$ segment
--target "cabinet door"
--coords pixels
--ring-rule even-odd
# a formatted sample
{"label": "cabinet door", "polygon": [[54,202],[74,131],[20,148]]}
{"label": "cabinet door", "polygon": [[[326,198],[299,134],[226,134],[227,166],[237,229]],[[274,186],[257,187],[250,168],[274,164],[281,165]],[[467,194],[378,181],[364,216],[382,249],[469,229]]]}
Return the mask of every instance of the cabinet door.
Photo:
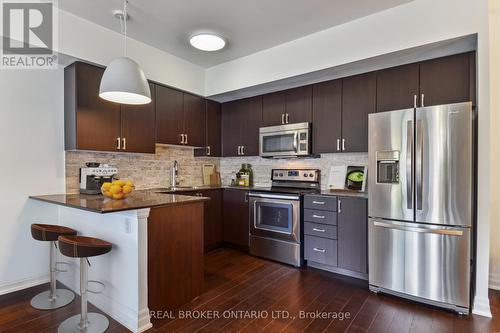
{"label": "cabinet door", "polygon": [[[74,66],[75,72],[74,88],[77,96],[75,101],[76,115],[76,148],[82,150],[111,151],[117,151],[117,140],[121,135],[120,108],[120,104],[115,103],[104,100],[99,97],[99,88],[104,69],[91,65],[77,62]],[[72,85],[69,81],[64,83]]]}
{"label": "cabinet door", "polygon": [[350,77],[343,79],[342,98],[342,133],[344,152],[368,152],[368,114],[376,111],[376,76],[374,72]]}
{"label": "cabinet door", "polygon": [[250,156],[259,156],[259,129],[262,125],[262,96],[257,96],[255,97],[249,98],[242,100],[240,111],[240,123],[241,143],[243,146],[242,151],[243,155]]}
{"label": "cabinet door", "polygon": [[157,143],[166,144],[181,144],[181,133],[183,133],[184,107],[183,106],[184,102],[183,93],[173,89],[158,85],[156,85],[156,131]]}
{"label": "cabinet door", "polygon": [[262,108],[263,122],[263,126],[271,126],[280,125],[284,124],[284,118],[286,111],[286,93],[283,91],[267,94],[262,96]]}
{"label": "cabinet door", "polygon": [[222,155],[225,157],[229,157],[238,156],[238,147],[241,145],[240,140],[240,101],[230,101],[222,104],[221,110],[222,126]]}
{"label": "cabinet door", "polygon": [[223,189],[223,241],[238,248],[248,251],[249,245],[249,212],[247,195],[247,191],[236,189]]}
{"label": "cabinet door", "polygon": [[185,93],[184,94],[184,129],[183,133],[187,135],[187,145],[197,147],[205,147],[206,110],[206,101],[201,97]]}
{"label": "cabinet door", "polygon": [[206,147],[199,149],[195,149],[194,154],[196,156],[208,156],[221,157],[221,104],[211,100],[207,100],[206,117]]}
{"label": "cabinet door", "polygon": [[286,91],[286,113],[287,115],[285,119],[288,123],[292,123],[311,122],[312,118],[312,85],[307,85],[309,86],[304,86],[287,90]]}
{"label": "cabinet door", "polygon": [[340,197],[340,209],[338,212],[337,231],[338,247],[338,267],[349,270],[363,273],[367,273],[367,200],[362,198],[344,197]]}
{"label": "cabinet door", "polygon": [[154,85],[150,84],[152,102],[145,105],[121,105],[121,124],[122,150],[127,152],[148,153],[155,153],[155,96]]}
{"label": "cabinet door", "polygon": [[420,64],[420,93],[424,95],[424,106],[428,106],[455,103],[464,102],[472,100],[470,85],[471,79],[471,70],[469,62],[470,57],[470,53],[466,53],[457,55],[425,61]]}
{"label": "cabinet door", "polygon": [[415,99],[419,94],[419,64],[410,64],[407,65],[390,68],[377,72],[377,112],[397,110],[413,108]]}
{"label": "cabinet door", "polygon": [[204,246],[205,252],[219,247],[222,241],[223,228],[222,227],[222,190],[216,189],[218,190],[210,190],[202,192],[203,196],[210,197],[211,200],[205,203],[205,212],[204,235]]}
{"label": "cabinet door", "polygon": [[340,152],[341,129],[342,123],[342,80],[333,80],[313,85],[313,109],[312,113],[313,117],[313,127],[312,131],[313,137],[313,154]]}

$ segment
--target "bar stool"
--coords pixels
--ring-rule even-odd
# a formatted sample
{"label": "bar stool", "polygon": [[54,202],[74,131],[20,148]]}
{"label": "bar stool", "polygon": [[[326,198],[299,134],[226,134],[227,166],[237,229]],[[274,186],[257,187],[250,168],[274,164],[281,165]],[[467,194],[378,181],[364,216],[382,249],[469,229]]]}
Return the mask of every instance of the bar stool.
{"label": "bar stool", "polygon": [[57,332],[85,332],[100,333],[105,331],[109,325],[109,321],[104,315],[97,313],[88,313],[87,309],[88,275],[88,257],[98,256],[109,252],[112,248],[112,244],[103,240],[91,237],[77,236],[60,236],[58,240],[60,252],[67,257],[80,258],[80,282],[81,304],[81,314],[70,317],[60,324]]}
{"label": "bar stool", "polygon": [[59,236],[64,235],[74,235],[78,234],[75,230],[64,226],[44,224],[31,224],[31,233],[33,238],[39,241],[45,241],[50,242],[50,290],[41,293],[32,298],[31,302],[31,306],[37,309],[46,310],[59,308],[72,302],[75,296],[73,292],[67,289],[57,289],[55,274],[59,271],[56,266],[56,254],[55,249],[58,247],[56,242]]}

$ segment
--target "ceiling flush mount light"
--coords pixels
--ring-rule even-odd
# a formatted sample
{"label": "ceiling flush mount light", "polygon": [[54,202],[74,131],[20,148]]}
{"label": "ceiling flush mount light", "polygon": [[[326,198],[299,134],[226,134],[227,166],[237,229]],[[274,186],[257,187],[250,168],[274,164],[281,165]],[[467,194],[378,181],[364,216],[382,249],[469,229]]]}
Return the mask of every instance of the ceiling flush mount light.
{"label": "ceiling flush mount light", "polygon": [[203,33],[205,34],[199,34],[195,35],[190,38],[190,44],[194,47],[201,50],[206,51],[216,51],[222,49],[225,45],[225,40],[220,37],[213,34]]}
{"label": "ceiling flush mount light", "polygon": [[114,59],[108,66],[105,71],[101,80],[99,92],[99,97],[106,100],[123,104],[130,104],[134,105],[147,104],[151,102],[151,94],[148,82],[140,66],[133,60],[127,57],[127,21],[128,17],[127,12],[127,0],[125,0],[123,12],[115,12],[115,17],[118,17],[120,20],[124,37],[124,52],[125,56]]}

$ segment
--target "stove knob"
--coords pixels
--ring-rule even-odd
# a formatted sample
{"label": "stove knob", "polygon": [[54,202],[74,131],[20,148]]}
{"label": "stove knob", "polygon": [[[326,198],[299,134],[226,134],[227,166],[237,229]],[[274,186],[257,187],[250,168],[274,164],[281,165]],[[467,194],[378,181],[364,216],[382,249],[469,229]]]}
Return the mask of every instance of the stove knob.
{"label": "stove knob", "polygon": [[278,175],[278,173],[274,173],[274,177],[277,177]]}
{"label": "stove knob", "polygon": [[281,173],[280,172],[279,177],[283,177],[283,173]]}
{"label": "stove knob", "polygon": [[315,176],[313,175],[315,174],[311,173],[309,175],[311,178]]}
{"label": "stove knob", "polygon": [[308,174],[306,173],[304,173],[304,177],[308,177]]}

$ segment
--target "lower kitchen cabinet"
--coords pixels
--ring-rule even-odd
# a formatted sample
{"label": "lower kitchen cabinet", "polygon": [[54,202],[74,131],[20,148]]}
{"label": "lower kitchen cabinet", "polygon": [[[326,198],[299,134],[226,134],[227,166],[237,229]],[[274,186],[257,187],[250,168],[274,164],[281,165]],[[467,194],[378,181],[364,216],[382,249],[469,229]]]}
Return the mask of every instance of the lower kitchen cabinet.
{"label": "lower kitchen cabinet", "polygon": [[224,244],[233,247],[243,250],[248,251],[249,247],[249,219],[248,196],[248,191],[237,189],[223,189],[223,202],[222,206],[223,212],[222,214],[223,218],[223,240]]}
{"label": "lower kitchen cabinet", "polygon": [[306,195],[304,202],[304,256],[308,265],[314,267],[338,273],[366,279],[367,275],[367,202],[366,198],[311,195]]}

